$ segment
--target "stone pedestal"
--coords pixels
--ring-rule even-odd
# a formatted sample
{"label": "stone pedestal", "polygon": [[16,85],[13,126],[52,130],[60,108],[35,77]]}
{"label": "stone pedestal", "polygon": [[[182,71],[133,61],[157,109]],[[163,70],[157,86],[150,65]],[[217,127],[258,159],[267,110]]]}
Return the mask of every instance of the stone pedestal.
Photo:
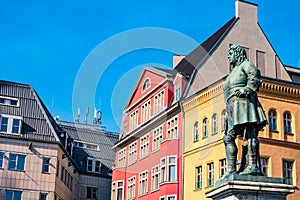
{"label": "stone pedestal", "polygon": [[218,186],[210,191],[206,192],[206,197],[215,200],[275,200],[285,200],[287,195],[293,193],[297,187],[283,183],[283,179],[279,178],[275,178],[259,176],[249,176],[233,174],[225,179],[217,181]]}

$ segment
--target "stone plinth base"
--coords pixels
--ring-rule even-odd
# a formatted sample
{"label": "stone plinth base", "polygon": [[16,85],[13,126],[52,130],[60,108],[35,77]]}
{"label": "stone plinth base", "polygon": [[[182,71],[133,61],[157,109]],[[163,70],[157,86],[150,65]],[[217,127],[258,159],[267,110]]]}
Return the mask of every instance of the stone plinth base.
{"label": "stone plinth base", "polygon": [[287,195],[293,193],[297,187],[283,183],[283,179],[279,178],[274,178],[259,176],[250,176],[240,175],[234,174],[225,179],[220,181],[218,186],[210,191],[206,192],[206,197],[215,200],[246,200],[250,199],[261,200],[285,200]]}

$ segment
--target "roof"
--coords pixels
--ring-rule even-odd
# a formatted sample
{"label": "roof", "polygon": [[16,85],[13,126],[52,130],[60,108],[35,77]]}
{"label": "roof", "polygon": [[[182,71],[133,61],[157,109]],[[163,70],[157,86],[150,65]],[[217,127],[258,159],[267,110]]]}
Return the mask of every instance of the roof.
{"label": "roof", "polygon": [[224,25],[205,41],[199,46],[180,61],[178,65],[174,68],[183,75],[188,79],[189,79],[194,71],[202,62],[207,56],[207,55],[211,55],[212,52],[216,45],[220,40],[231,28],[235,23],[238,20],[234,17],[231,19]]}
{"label": "roof", "polygon": [[16,98],[19,102],[19,106],[0,105],[0,114],[3,114],[22,117],[21,134],[17,135],[7,134],[1,133],[1,136],[5,137],[22,138],[22,139],[35,140],[51,142],[58,142],[59,138],[58,137],[59,133],[64,132],[55,122],[53,118],[40,98],[32,86],[25,84],[18,83],[0,80],[0,96],[11,98]]}
{"label": "roof", "polygon": [[74,139],[74,141],[86,143],[90,143],[99,145],[99,149],[95,150],[84,148],[74,147],[73,157],[81,173],[88,173],[86,169],[87,164],[86,158],[91,157],[96,159],[100,159],[102,166],[101,168],[102,176],[111,176],[111,171],[115,158],[115,152],[110,148],[118,141],[119,135],[118,133],[110,132],[106,131],[105,127],[96,126],[94,125],[80,124],[71,122],[57,121],[61,128],[65,130],[70,137]]}

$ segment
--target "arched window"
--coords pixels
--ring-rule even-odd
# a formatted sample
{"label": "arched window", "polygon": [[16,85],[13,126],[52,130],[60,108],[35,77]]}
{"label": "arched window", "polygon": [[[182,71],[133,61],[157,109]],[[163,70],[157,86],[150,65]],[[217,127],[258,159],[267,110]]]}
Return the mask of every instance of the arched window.
{"label": "arched window", "polygon": [[224,130],[225,130],[226,116],[226,110],[224,109],[221,114],[221,129]]}
{"label": "arched window", "polygon": [[150,80],[148,77],[144,82],[143,87],[143,91],[144,91],[150,87]]}
{"label": "arched window", "polygon": [[217,134],[218,132],[218,117],[216,113],[214,113],[212,117],[212,134]]}
{"label": "arched window", "polygon": [[272,131],[276,131],[277,129],[277,114],[275,110],[270,110],[268,114],[269,120],[269,129]]}
{"label": "arched window", "polygon": [[204,118],[203,123],[203,130],[202,128],[203,132],[203,136],[204,138],[208,136],[208,118]]}
{"label": "arched window", "polygon": [[195,121],[193,133],[194,138],[194,142],[200,141],[199,140],[199,125],[198,120],[196,123]]}
{"label": "arched window", "polygon": [[284,133],[292,133],[292,118],[290,112],[284,112],[283,116],[284,126]]}

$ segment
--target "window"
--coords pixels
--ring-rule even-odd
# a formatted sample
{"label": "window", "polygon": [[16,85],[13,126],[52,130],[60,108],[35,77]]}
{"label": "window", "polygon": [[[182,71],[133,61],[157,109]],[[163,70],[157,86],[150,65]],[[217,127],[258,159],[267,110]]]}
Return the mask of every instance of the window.
{"label": "window", "polygon": [[142,90],[143,88],[143,92],[149,88],[150,86],[150,80],[148,77],[144,82],[143,86]]}
{"label": "window", "polygon": [[0,152],[0,168],[3,168],[4,160],[5,153],[4,152]]}
{"label": "window", "polygon": [[208,119],[206,118],[204,118],[203,123],[203,136],[204,138],[208,136]]}
{"label": "window", "polygon": [[276,131],[277,129],[277,114],[275,110],[270,110],[268,114],[269,118],[269,130],[272,131]]}
{"label": "window", "polygon": [[268,176],[268,158],[264,158],[262,157],[260,158],[261,166],[261,170],[265,176]]}
{"label": "window", "polygon": [[138,125],[138,110],[134,111],[134,112],[130,114],[130,131],[134,130]]}
{"label": "window", "polygon": [[140,139],[140,157],[141,159],[147,156],[148,156],[149,152],[149,134],[146,135]]}
{"label": "window", "polygon": [[225,130],[226,122],[226,110],[224,109],[221,114],[221,125],[222,131]]}
{"label": "window", "polygon": [[224,174],[225,176],[226,170],[226,159],[223,159],[219,161],[220,167],[220,179]]}
{"label": "window", "polygon": [[167,200],[176,200],[176,196],[168,196]]}
{"label": "window", "polygon": [[154,114],[155,114],[163,110],[164,106],[164,92],[162,89],[162,91],[155,95],[154,98]]}
{"label": "window", "polygon": [[177,117],[175,117],[167,121],[167,138],[171,139],[173,138],[177,138],[178,136],[177,130],[178,128],[178,122]]}
{"label": "window", "polygon": [[15,106],[19,106],[19,100],[14,98],[6,97],[2,97],[1,95],[0,100],[0,104],[5,105]]}
{"label": "window", "polygon": [[207,167],[208,171],[207,170],[208,175],[207,178],[208,178],[207,182],[208,186],[213,186],[214,184],[214,165],[213,163],[209,163],[208,165],[207,163]]}
{"label": "window", "polygon": [[135,176],[129,179],[128,180],[127,196],[127,200],[131,200],[135,198],[135,188],[136,182],[136,178]]}
{"label": "window", "polygon": [[158,165],[152,168],[152,177],[151,184],[152,182],[151,186],[151,190],[155,190],[159,189],[159,184],[160,170],[160,166]]}
{"label": "window", "polygon": [[176,97],[176,101],[179,101],[180,97],[180,83],[177,83],[176,85],[176,89],[175,93]]}
{"label": "window", "polygon": [[5,193],[5,200],[21,200],[22,198],[22,191],[12,190],[6,190]]}
{"label": "window", "polygon": [[218,132],[218,117],[216,113],[214,115],[213,113],[212,120],[212,134],[217,134]]}
{"label": "window", "polygon": [[283,114],[284,126],[284,133],[292,133],[292,125],[291,127],[292,118],[290,112],[286,112]]}
{"label": "window", "polygon": [[118,153],[118,161],[117,166],[120,167],[125,167],[126,163],[126,151],[124,147],[123,149],[121,149]]}
{"label": "window", "polygon": [[74,141],[74,146],[80,148],[84,148],[94,150],[99,150],[99,146],[96,144],[83,142],[81,141]]}
{"label": "window", "polygon": [[45,193],[40,193],[40,197],[39,200],[47,200],[47,195],[49,194]]}
{"label": "window", "polygon": [[70,190],[71,191],[72,191],[72,187],[73,183],[72,185],[73,181],[73,178],[67,170],[62,166],[61,167],[61,180]]}
{"label": "window", "polygon": [[153,133],[153,140],[152,147],[152,151],[156,151],[156,150],[160,149],[160,145],[163,138],[163,129],[161,125],[160,127],[154,130]]}
{"label": "window", "polygon": [[98,198],[98,188],[96,187],[87,187],[87,189],[86,198],[90,200],[97,200]]}
{"label": "window", "polygon": [[149,118],[150,120],[151,114],[151,102],[149,99],[149,101],[142,105],[141,110],[142,115],[141,116],[141,121],[142,123],[148,120]]}
{"label": "window", "polygon": [[197,168],[196,166],[196,171],[195,178],[196,176],[195,185],[195,189],[202,189],[202,166],[198,166]]}
{"label": "window", "polygon": [[17,170],[24,171],[25,161],[25,157],[26,157],[25,155],[13,154],[11,153],[9,156],[9,164],[8,169],[11,170]]}
{"label": "window", "polygon": [[59,160],[57,160],[56,171],[56,176],[59,176],[59,172],[60,164]]}
{"label": "window", "polygon": [[260,51],[256,51],[256,61],[257,67],[261,72],[263,75],[265,72],[265,52]]}
{"label": "window", "polygon": [[20,134],[21,130],[21,119],[20,117],[5,115],[1,115],[0,124],[0,132],[16,134]]}
{"label": "window", "polygon": [[101,161],[98,159],[93,158],[89,157],[88,159],[87,157],[87,171],[89,172],[100,173],[101,171]]}
{"label": "window", "polygon": [[129,145],[128,161],[128,165],[130,165],[136,162],[137,158],[137,142],[135,142]]}
{"label": "window", "polygon": [[121,182],[117,182],[117,200],[123,200],[123,189],[124,185],[123,181],[119,181]]}
{"label": "window", "polygon": [[162,157],[160,166],[161,168],[161,183],[165,182],[166,180],[166,160],[167,159],[163,158]]}
{"label": "window", "polygon": [[42,165],[42,173],[49,173],[49,168],[50,170],[49,166],[50,168],[50,158],[44,157],[43,156]]}
{"label": "window", "polygon": [[193,133],[194,137],[194,142],[200,141],[199,140],[199,123],[197,122],[195,122],[194,127],[194,131],[193,129],[194,135]]}
{"label": "window", "polygon": [[176,157],[169,157],[168,160],[168,181],[175,181],[176,179]]}
{"label": "window", "polygon": [[139,195],[142,195],[147,194],[148,190],[147,192],[148,184],[148,172],[146,171],[139,174]]}
{"label": "window", "polygon": [[112,183],[111,189],[112,187],[111,194],[111,200],[115,200],[116,198],[116,184],[117,183],[113,182]]}
{"label": "window", "polygon": [[283,160],[283,175],[284,183],[288,184],[292,184],[292,171],[293,163],[294,162],[290,161]]}

